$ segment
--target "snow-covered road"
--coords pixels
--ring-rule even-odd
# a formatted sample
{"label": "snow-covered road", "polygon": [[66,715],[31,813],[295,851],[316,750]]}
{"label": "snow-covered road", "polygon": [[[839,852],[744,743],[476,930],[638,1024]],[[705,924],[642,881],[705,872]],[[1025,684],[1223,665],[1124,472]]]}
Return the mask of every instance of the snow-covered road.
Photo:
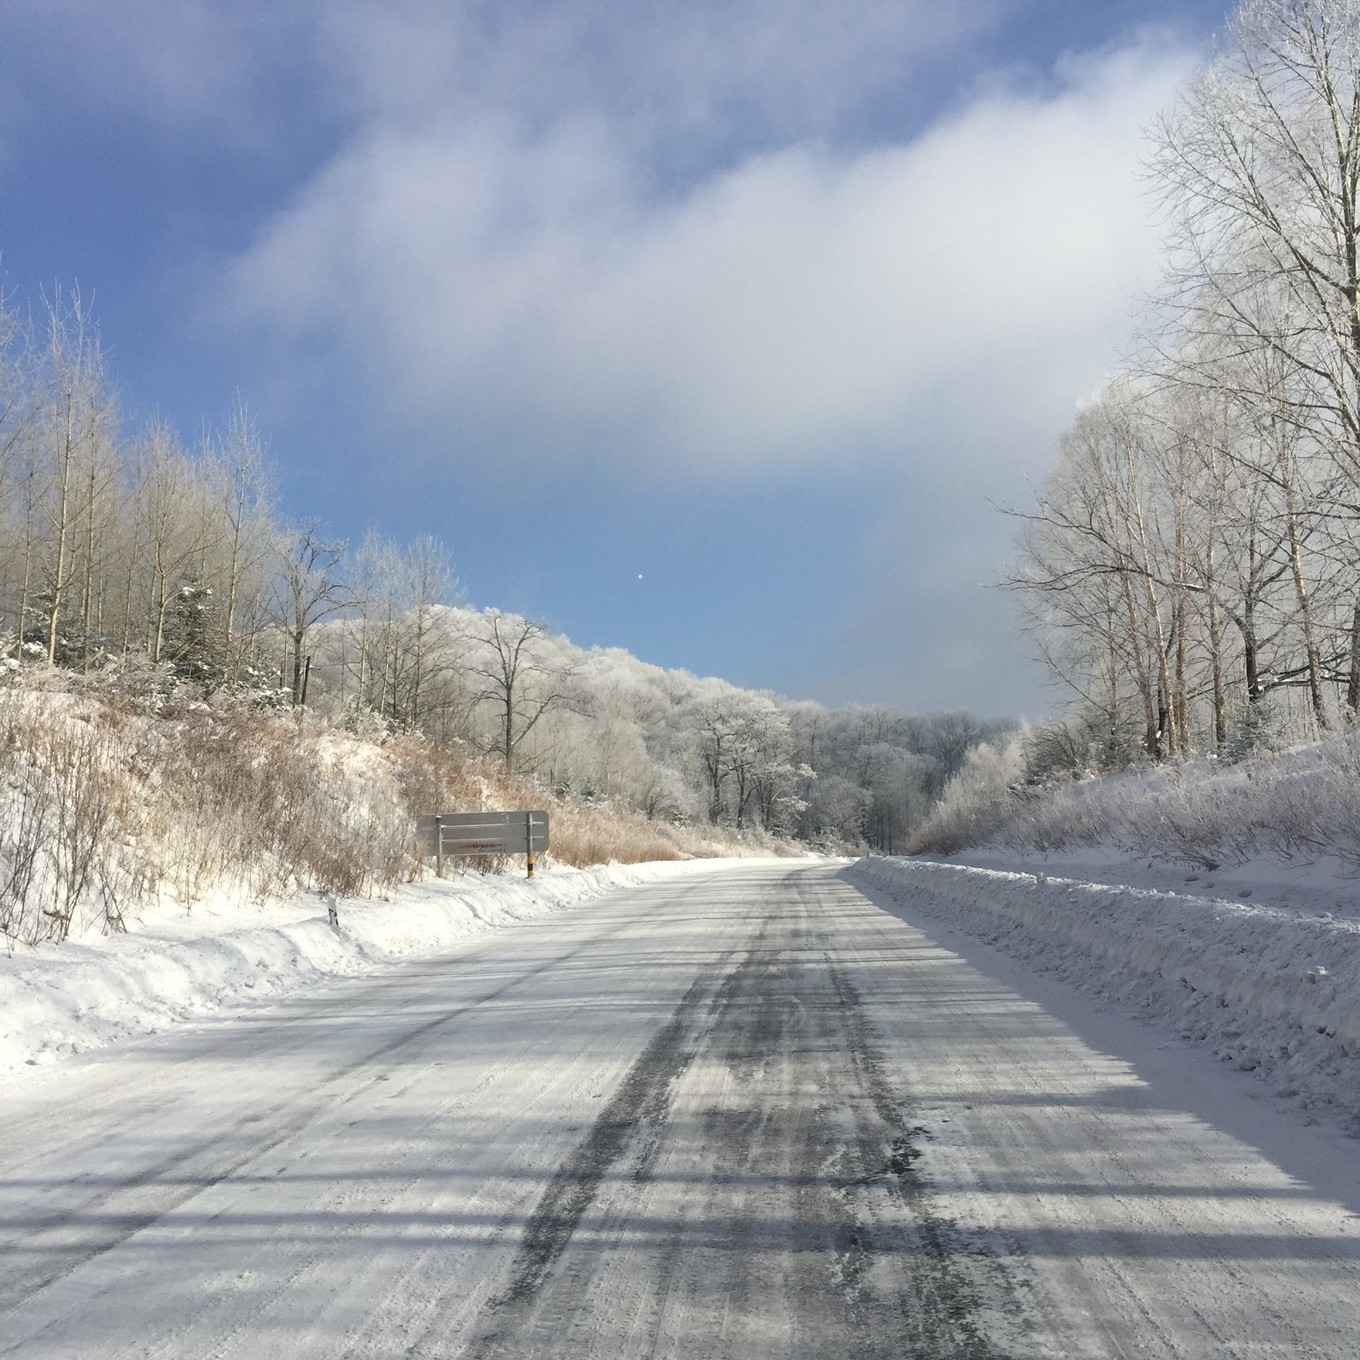
{"label": "snow-covered road", "polygon": [[0,1355],[31,1357],[734,1357],[1348,1357],[1360,1354],[1360,1180],[1354,1143],[1296,1124],[1198,1051],[1158,1043],[1155,1035],[881,898],[868,898],[837,865],[752,863],[650,884],[506,929],[447,956],[334,983],[248,1013],[122,1046],[13,1083],[0,1116]]}

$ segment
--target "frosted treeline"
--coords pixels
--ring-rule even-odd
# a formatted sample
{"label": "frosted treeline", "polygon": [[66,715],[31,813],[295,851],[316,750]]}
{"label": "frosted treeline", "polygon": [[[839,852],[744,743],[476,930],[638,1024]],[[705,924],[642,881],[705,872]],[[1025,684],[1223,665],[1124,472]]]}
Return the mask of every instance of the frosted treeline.
{"label": "frosted treeline", "polygon": [[1259,855],[1360,864],[1355,801],[1360,716],[1360,0],[1243,0],[1210,59],[1151,130],[1149,185],[1160,197],[1166,236],[1165,273],[1130,363],[1086,405],[1062,439],[1056,463],[1023,520],[1013,579],[1039,650],[1072,699],[1066,717],[1005,742],[976,747],[911,844],[944,853],[980,843],[1047,851],[1094,845],[1203,865],[1239,862]]}
{"label": "frosted treeline", "polygon": [[1008,729],[959,713],[919,719],[884,707],[826,709],[646,665],[620,650],[582,651],[530,619],[462,608],[449,550],[429,535],[404,545],[372,535],[351,547],[312,523],[289,522],[279,511],[264,442],[243,405],[189,447],[162,421],[133,427],[122,421],[91,317],[77,296],[58,293],[37,318],[0,305],[0,657],[11,670],[67,671],[152,699],[167,694],[213,704],[307,710],[364,736],[416,735],[440,750],[493,759],[511,776],[530,776],[554,793],[663,821],[898,850],[973,745]]}
{"label": "frosted treeline", "polygon": [[1237,757],[1259,747],[1339,731],[1360,710],[1360,206],[1360,5],[1354,0],[1244,0],[1210,61],[1151,131],[1150,186],[1160,197],[1166,235],[1165,282],[1153,299],[1133,363],[1086,406],[1064,438],[1056,465],[1027,511],[1014,578],[1045,658],[1073,698],[1073,721],[1039,750],[1038,768],[1101,769],[1204,752]]}
{"label": "frosted treeline", "polygon": [[510,768],[534,772],[552,791],[642,812],[649,818],[711,824],[833,843],[899,850],[974,744],[1010,731],[1011,723],[981,721],[964,712],[914,717],[884,706],[827,707],[738,688],[722,680],[651,666],[618,649],[582,649],[515,615],[436,606],[371,614],[361,609],[318,630],[309,702],[320,711],[368,722],[413,722],[442,745],[495,754]]}

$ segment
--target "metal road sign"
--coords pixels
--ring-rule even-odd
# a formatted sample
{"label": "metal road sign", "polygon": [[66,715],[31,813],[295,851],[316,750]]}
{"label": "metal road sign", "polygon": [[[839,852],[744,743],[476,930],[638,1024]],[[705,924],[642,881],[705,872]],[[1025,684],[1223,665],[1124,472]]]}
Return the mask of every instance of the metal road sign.
{"label": "metal road sign", "polygon": [[417,839],[423,853],[432,854],[440,861],[447,855],[464,856],[511,854],[534,855],[548,850],[548,813],[544,811],[431,814],[422,816],[417,821]]}

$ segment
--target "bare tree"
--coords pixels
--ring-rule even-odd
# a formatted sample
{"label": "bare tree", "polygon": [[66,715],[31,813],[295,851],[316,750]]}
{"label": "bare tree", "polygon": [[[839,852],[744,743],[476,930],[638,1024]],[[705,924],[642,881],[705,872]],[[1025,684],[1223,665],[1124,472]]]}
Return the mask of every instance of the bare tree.
{"label": "bare tree", "polygon": [[723,693],[696,707],[694,725],[697,731],[700,758],[707,782],[709,822],[715,826],[721,821],[724,808],[724,789],[733,769],[732,750],[740,738],[740,718],[734,694]]}
{"label": "bare tree", "polygon": [[345,621],[342,666],[346,686],[353,680],[357,705],[413,728],[438,727],[447,736],[453,711],[465,708],[460,663],[463,639],[447,615],[459,589],[446,548],[436,537],[421,534],[406,548],[369,532],[355,555],[352,592],[353,616]]}
{"label": "bare tree", "polygon": [[419,534],[405,551],[402,559],[405,594],[401,645],[403,709],[411,727],[419,727],[436,701],[430,699],[437,681],[447,679],[455,650],[452,630],[440,624],[447,622],[441,612],[453,602],[458,588],[447,549],[439,539],[429,534]]}
{"label": "bare tree", "polygon": [[[1177,564],[1167,558],[1162,505],[1151,483],[1153,429],[1144,412],[1144,394],[1125,379],[1112,385],[1081,414],[1064,440],[1058,462],[1033,511],[1023,516],[1028,526],[1021,539],[1020,566],[1009,584],[1044,601],[1043,623],[1100,638],[1089,659],[1096,665],[1107,656],[1114,670],[1130,674],[1143,710],[1145,750],[1154,758],[1177,754],[1185,742],[1172,665],[1185,582],[1177,577]],[[1080,692],[1088,681],[1064,676]]]}
{"label": "bare tree", "polygon": [[[1360,517],[1360,0],[1243,0],[1217,55],[1158,128],[1153,173],[1165,199],[1172,236],[1169,298],[1176,304],[1175,327],[1196,336],[1214,336],[1206,380],[1223,381],[1220,353],[1234,356],[1233,388],[1257,415],[1280,426],[1271,436],[1282,447],[1308,438],[1334,464],[1345,485],[1329,504],[1331,514]],[[1306,639],[1307,681],[1318,725],[1330,725],[1322,687],[1327,650],[1297,561],[1293,573]],[[1345,612],[1352,640],[1336,649],[1349,697],[1360,704],[1360,593],[1351,588],[1352,605]]]}
{"label": "bare tree", "polygon": [[345,608],[350,598],[348,588],[339,575],[339,568],[347,545],[344,541],[324,538],[319,525],[314,522],[291,530],[279,545],[275,603],[276,616],[287,638],[286,668],[289,672],[292,703],[296,707],[306,703],[310,661],[308,646],[311,631],[318,623]]}
{"label": "bare tree", "polygon": [[238,398],[230,413],[225,430],[208,446],[205,461],[221,512],[221,564],[215,573],[220,585],[222,634],[230,673],[237,674],[258,630],[267,582],[270,552],[279,532],[273,522],[273,479],[266,460],[264,441],[244,403]]}
{"label": "bare tree", "polygon": [[83,578],[77,550],[80,528],[85,521],[83,496],[87,496],[90,516],[112,433],[113,401],[105,376],[103,358],[93,320],[78,295],[57,293],[47,306],[45,364],[51,392],[35,428],[42,481],[37,501],[41,511],[37,609],[42,619],[42,643],[49,666],[55,664],[73,588]]}
{"label": "bare tree", "polygon": [[153,663],[165,660],[166,626],[183,586],[204,587],[206,557],[214,548],[221,525],[201,476],[202,470],[189,457],[172,430],[162,422],[154,423],[139,446],[135,506],[143,531],[146,651]]}
{"label": "bare tree", "polygon": [[576,668],[572,663],[549,658],[544,647],[547,635],[542,625],[519,616],[491,610],[484,617],[482,629],[474,632],[471,639],[480,656],[469,664],[469,672],[482,686],[476,697],[492,706],[497,718],[497,736],[494,745],[508,771],[514,771],[523,742],[547,714],[562,706],[582,707],[585,701],[574,683]]}
{"label": "bare tree", "polygon": [[33,567],[37,478],[35,424],[40,408],[40,386],[30,327],[23,323],[6,298],[0,296],[0,568],[5,593],[0,605],[10,617],[15,638],[22,635]]}
{"label": "bare tree", "polygon": [[1153,174],[1166,203],[1172,233],[1171,278],[1184,325],[1230,339],[1240,349],[1270,351],[1287,367],[1290,381],[1283,390],[1274,383],[1255,392],[1258,407],[1279,403],[1301,427],[1327,433],[1344,463],[1360,472],[1360,0],[1244,0],[1233,17],[1219,53],[1157,127]]}

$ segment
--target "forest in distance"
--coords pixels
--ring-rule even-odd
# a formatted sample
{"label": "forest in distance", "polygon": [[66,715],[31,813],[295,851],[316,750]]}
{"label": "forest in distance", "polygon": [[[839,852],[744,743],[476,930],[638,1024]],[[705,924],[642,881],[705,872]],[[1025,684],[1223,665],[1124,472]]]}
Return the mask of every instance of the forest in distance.
{"label": "forest in distance", "polygon": [[831,845],[900,850],[973,745],[1005,736],[1015,724],[952,713],[921,717],[880,706],[825,707],[651,666],[618,649],[583,650],[534,621],[507,613],[463,608],[449,550],[429,535],[401,545],[371,534],[352,549],[317,525],[288,522],[279,509],[264,439],[243,405],[191,449],[163,422],[125,429],[93,319],[77,294],[57,292],[37,321],[9,306],[0,312],[0,645],[15,684],[39,670],[155,696],[295,710],[358,734],[417,733],[438,749],[496,762],[507,774],[530,777],[554,795],[639,813],[649,819]]}

